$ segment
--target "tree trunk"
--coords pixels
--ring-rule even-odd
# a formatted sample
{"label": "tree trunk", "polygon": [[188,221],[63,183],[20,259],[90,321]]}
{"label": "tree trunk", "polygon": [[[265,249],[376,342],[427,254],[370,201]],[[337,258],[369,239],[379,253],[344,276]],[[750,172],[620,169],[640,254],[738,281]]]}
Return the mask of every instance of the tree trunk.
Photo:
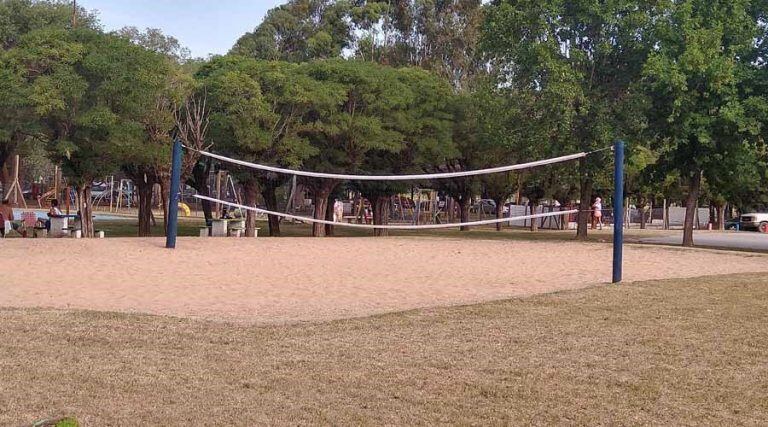
{"label": "tree trunk", "polygon": [[[538,201],[529,198],[529,211],[530,215],[535,215],[536,213],[536,208],[538,204]],[[536,218],[531,218],[530,231],[533,232],[537,232],[538,230],[538,219]]]}
{"label": "tree trunk", "polygon": [[[243,182],[244,202],[246,206],[252,207],[256,205],[257,199],[258,187],[254,179],[245,179]],[[256,233],[256,212],[252,210],[246,210],[245,233],[245,237],[255,237]]]}
{"label": "tree trunk", "polygon": [[[379,195],[381,196],[372,197],[371,201],[373,210],[373,221],[374,225],[387,225],[389,221],[389,209],[390,197]],[[388,229],[375,228],[374,231],[374,236],[388,236]]]}
{"label": "tree trunk", "polygon": [[725,228],[725,204],[723,203],[717,203],[715,207],[716,207],[717,217],[717,230],[723,231]]}
{"label": "tree trunk", "polygon": [[155,183],[149,182],[145,182],[141,179],[133,180],[138,193],[138,237],[146,237],[151,236],[152,206],[152,188]]}
{"label": "tree trunk", "polygon": [[[328,196],[326,204],[325,221],[333,221],[333,208],[335,199],[332,194]],[[325,232],[326,236],[331,237],[335,235],[335,227],[330,224],[325,224]]]}
{"label": "tree trunk", "polygon": [[[504,200],[507,198],[495,198],[494,201],[496,205],[496,219],[500,221],[503,217]],[[502,222],[497,222],[495,225],[496,230],[498,231],[502,231]]]}
{"label": "tree trunk", "polygon": [[[463,223],[469,222],[469,215],[471,200],[469,197],[462,197],[461,199],[455,201],[459,204],[460,212],[460,222]],[[460,227],[460,231],[469,231],[471,227],[464,225]]]}
{"label": "tree trunk", "polygon": [[3,199],[8,190],[9,180],[10,176],[9,175],[8,169],[6,166],[7,159],[10,157],[10,152],[4,150],[0,147],[0,187],[1,185],[3,190],[0,194],[0,199]]}
{"label": "tree trunk", "polygon": [[[323,196],[322,194],[317,194],[313,199],[314,209],[313,218],[318,219],[324,219],[328,200],[327,196]],[[325,237],[325,228],[324,224],[317,223],[313,223],[312,228],[312,237]]]}
{"label": "tree trunk", "polygon": [[455,220],[455,202],[453,198],[453,197],[448,196],[446,201],[447,217],[447,222],[451,223],[456,221]]}
{"label": "tree trunk", "polygon": [[[313,184],[313,202],[314,206],[313,219],[325,219],[328,206],[328,199],[331,193],[337,184],[335,181],[327,180],[320,180],[322,181]],[[326,236],[326,229],[325,224],[317,223],[312,223],[312,237],[322,237]]]}
{"label": "tree trunk", "polygon": [[78,196],[77,199],[78,206],[77,207],[80,217],[82,230],[81,230],[83,237],[91,238],[94,237],[93,214],[91,194],[91,184],[76,187]]}
{"label": "tree trunk", "polygon": [[646,208],[647,204],[644,198],[639,198],[638,208],[640,211],[640,229],[645,229],[647,228],[646,224],[647,220],[646,215]]}
{"label": "tree trunk", "polygon": [[[265,183],[262,187],[261,193],[265,203],[267,210],[278,212],[278,205],[276,191],[277,186],[273,183]],[[269,235],[275,237],[280,236],[280,218],[275,215],[268,215],[268,219]]]}
{"label": "tree trunk", "polygon": [[579,211],[577,215],[577,239],[582,240],[587,240],[588,236],[588,225],[591,214],[592,187],[593,185],[592,181],[587,175],[584,157],[579,162],[581,179],[580,180],[580,197]]}
{"label": "tree trunk", "polygon": [[[204,163],[199,163],[193,168],[191,177],[189,178],[188,182],[196,191],[199,195],[206,196],[210,196],[210,192],[207,181],[211,166],[211,162],[209,160]],[[213,218],[212,213],[212,203],[206,200],[202,200],[201,205],[204,215],[205,220],[207,225],[210,225]]]}
{"label": "tree trunk", "polygon": [[693,235],[694,223],[698,206],[698,200],[701,182],[701,172],[695,172],[691,180],[688,193],[686,200],[686,209],[684,225],[683,241],[682,246],[687,247],[694,247],[694,242]]}

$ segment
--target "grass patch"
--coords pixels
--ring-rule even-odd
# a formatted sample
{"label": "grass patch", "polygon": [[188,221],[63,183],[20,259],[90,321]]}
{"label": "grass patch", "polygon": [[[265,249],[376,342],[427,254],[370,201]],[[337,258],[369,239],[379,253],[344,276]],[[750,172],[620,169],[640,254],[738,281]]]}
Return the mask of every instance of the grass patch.
{"label": "grass patch", "polygon": [[38,421],[30,425],[30,427],[78,427],[80,426],[76,419],[68,417],[63,418],[53,419],[47,419]]}
{"label": "grass patch", "polygon": [[5,344],[0,356],[0,370],[3,374],[1,424],[22,424],[42,413],[70,413],[86,425],[186,425],[205,419],[217,424],[565,424],[767,424],[768,415],[768,275],[739,275],[609,286],[478,305],[424,310],[318,324],[260,327],[160,317],[107,313],[0,309],[0,340]]}
{"label": "grass patch", "polygon": [[[393,236],[432,237],[467,239],[496,240],[515,240],[564,241],[575,240],[575,230],[558,231],[554,230],[540,230],[534,233],[522,228],[505,228],[500,232],[489,226],[482,226],[463,232],[456,229],[415,230],[390,230],[389,234]],[[137,235],[138,225],[137,220],[107,220],[97,221],[95,225],[96,229],[105,230],[107,237],[133,237]],[[178,232],[178,236],[199,236],[199,228],[204,227],[204,220],[200,218],[180,218]],[[286,221],[281,224],[281,235],[285,237],[307,237],[311,235],[311,229],[309,224],[292,223]],[[335,237],[372,237],[373,231],[340,226],[335,228]],[[588,241],[597,242],[610,242],[612,238],[611,230],[606,229],[601,231],[590,230]],[[628,230],[624,233],[629,238],[636,236],[648,237],[650,231],[638,231]],[[156,225],[151,228],[153,236],[163,236],[162,219]],[[259,236],[268,236],[268,227],[266,222],[259,222],[256,226],[261,228]]]}

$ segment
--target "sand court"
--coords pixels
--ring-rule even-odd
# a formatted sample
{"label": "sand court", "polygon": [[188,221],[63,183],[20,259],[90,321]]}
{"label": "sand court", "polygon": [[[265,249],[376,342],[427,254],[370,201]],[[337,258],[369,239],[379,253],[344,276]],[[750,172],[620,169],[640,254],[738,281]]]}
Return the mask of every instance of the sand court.
{"label": "sand court", "polygon": [[[163,238],[65,239],[11,239],[1,242],[0,307],[29,307],[131,312],[262,324],[328,320],[419,308],[471,303],[571,289],[608,282],[611,272],[611,245],[597,243],[516,241],[411,237],[382,238],[295,238],[219,239],[179,238],[177,250],[165,250]],[[624,281],[695,277],[729,273],[768,272],[768,255],[648,246],[626,245],[625,252]]]}

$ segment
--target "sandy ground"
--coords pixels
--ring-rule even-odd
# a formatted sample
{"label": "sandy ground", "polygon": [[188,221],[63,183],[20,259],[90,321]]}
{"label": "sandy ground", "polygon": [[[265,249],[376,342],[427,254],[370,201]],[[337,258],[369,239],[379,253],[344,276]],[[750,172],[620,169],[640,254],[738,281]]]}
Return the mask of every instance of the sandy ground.
{"label": "sandy ground", "polygon": [[[216,239],[180,238],[176,250],[165,250],[163,239],[116,238],[99,240],[49,239],[11,239],[0,241],[0,307],[34,307],[132,312],[257,323],[278,323],[346,318],[407,309],[469,303],[577,288],[608,281],[611,273],[611,245],[594,243],[467,240],[439,238],[342,238],[322,239],[300,238]],[[768,272],[767,255],[628,245],[625,249],[625,281],[693,277],[727,273]]]}

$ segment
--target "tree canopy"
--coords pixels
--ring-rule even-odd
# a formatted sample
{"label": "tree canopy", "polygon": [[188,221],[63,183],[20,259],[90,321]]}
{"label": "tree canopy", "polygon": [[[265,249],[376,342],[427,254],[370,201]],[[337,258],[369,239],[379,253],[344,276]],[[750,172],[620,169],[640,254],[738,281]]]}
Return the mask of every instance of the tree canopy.
{"label": "tree canopy", "polygon": [[[726,203],[755,209],[768,201],[766,132],[768,72],[766,68],[766,3],[758,0],[715,1],[693,0],[636,1],[481,0],[435,1],[292,0],[269,11],[264,20],[236,41],[228,55],[193,60],[179,40],[156,29],[129,27],[105,34],[95,14],[61,1],[1,0],[0,15],[0,168],[15,151],[42,147],[78,190],[81,210],[90,210],[89,188],[95,178],[120,170],[137,182],[140,194],[140,234],[147,234],[152,185],[159,184],[167,204],[171,132],[227,155],[259,163],[337,173],[386,174],[473,169],[594,150],[576,167],[565,165],[508,174],[434,182],[382,183],[308,179],[303,182],[312,191],[315,218],[325,218],[336,189],[355,189],[372,202],[375,224],[386,224],[390,196],[425,184],[451,195],[464,213],[477,196],[495,199],[498,212],[513,193],[525,196],[532,205],[544,198],[590,206],[594,196],[609,196],[611,156],[605,149],[620,138],[628,140],[627,192],[642,207],[665,195],[688,206],[685,244],[692,244],[693,215],[702,197],[721,211]],[[246,190],[246,204],[255,204],[257,193],[270,210],[277,210],[277,193],[287,176],[229,167]],[[210,165],[191,151],[185,159],[185,175],[204,194]],[[586,238],[588,209],[581,209],[577,235]],[[279,234],[279,219],[270,217],[270,233]],[[316,226],[316,236],[332,230]],[[252,215],[246,228],[254,230]]]}

